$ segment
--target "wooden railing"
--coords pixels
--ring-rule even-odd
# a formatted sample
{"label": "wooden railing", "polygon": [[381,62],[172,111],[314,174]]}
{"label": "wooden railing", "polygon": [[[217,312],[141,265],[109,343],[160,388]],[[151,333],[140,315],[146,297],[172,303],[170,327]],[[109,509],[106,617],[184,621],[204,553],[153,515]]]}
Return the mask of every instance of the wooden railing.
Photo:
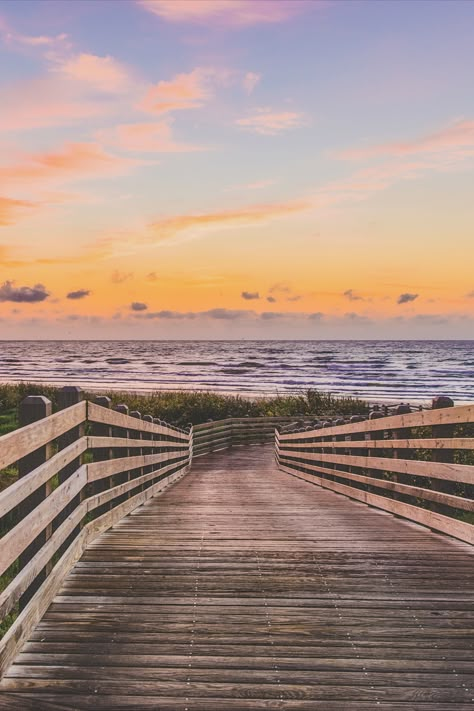
{"label": "wooden railing", "polygon": [[[372,414],[369,420],[353,417],[350,423],[286,432],[275,432],[276,456],[280,469],[311,482],[470,543],[474,542],[474,405],[454,407],[446,407],[380,418],[380,412]],[[447,404],[440,398],[437,405]]]}
{"label": "wooden railing", "polygon": [[265,443],[274,441],[275,426],[284,427],[297,424],[308,424],[314,422],[315,417],[300,416],[286,417],[260,417],[228,418],[207,422],[193,426],[193,456],[199,456],[234,446]]}
{"label": "wooden railing", "polygon": [[[14,657],[23,642],[47,609],[65,576],[92,540],[138,506],[184,475],[188,469],[192,458],[192,431],[185,431],[136,412],[129,413],[125,405],[112,410],[108,398],[96,398],[102,404],[80,401],[51,415],[51,404],[45,397],[28,397],[21,405],[20,418],[25,426],[0,438],[0,470],[18,462],[18,480],[0,493],[0,570],[4,589],[0,593],[0,624],[14,620],[0,642],[0,676]],[[63,400],[80,399],[78,389],[66,388]]]}
{"label": "wooden railing", "polygon": [[[207,422],[198,424],[193,426],[194,440],[194,457],[235,446],[273,442],[274,438],[275,426],[284,431],[289,428],[315,426],[321,423],[316,415],[301,415],[284,416],[230,417],[219,420],[208,420]],[[376,411],[383,413],[387,413],[397,407],[408,407],[404,406],[384,406]],[[341,421],[340,416],[332,415],[334,421]]]}

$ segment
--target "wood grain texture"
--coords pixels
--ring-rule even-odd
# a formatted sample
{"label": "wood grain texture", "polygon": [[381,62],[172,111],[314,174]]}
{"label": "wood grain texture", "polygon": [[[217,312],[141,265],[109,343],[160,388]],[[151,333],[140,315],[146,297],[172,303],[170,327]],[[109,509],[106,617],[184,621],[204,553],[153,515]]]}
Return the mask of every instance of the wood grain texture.
{"label": "wood grain texture", "polygon": [[84,421],[86,417],[86,403],[85,401],[57,413],[7,434],[1,437],[0,458],[0,469],[4,468],[35,451]]}
{"label": "wood grain texture", "polygon": [[232,449],[196,460],[189,475],[157,499],[151,499],[93,541],[64,582],[61,590],[0,684],[0,708],[30,708],[33,700],[37,708],[184,711],[269,711],[465,711],[472,708],[474,617],[472,548],[277,470],[271,446]]}
{"label": "wood grain texture", "polygon": [[[316,453],[307,451],[300,453],[286,449],[286,444],[283,440],[279,447],[279,454],[301,459],[326,462],[368,469],[376,469],[439,479],[470,484],[474,484],[474,465],[460,464],[404,459],[395,459],[373,456],[369,457],[363,456],[353,456],[341,454]],[[316,443],[313,448],[318,448]]]}
{"label": "wood grain texture", "polygon": [[188,440],[189,435],[181,430],[170,425],[160,425],[150,422],[142,420],[138,420],[126,414],[106,408],[88,401],[88,420],[96,423],[109,424],[118,427],[137,431],[153,433],[164,436],[170,436],[178,440]]}
{"label": "wood grain texture", "polygon": [[83,437],[59,452],[50,459],[3,490],[0,494],[0,518],[5,515],[37,489],[44,484],[68,464],[83,453],[87,448],[87,438]]}
{"label": "wood grain texture", "polygon": [[87,466],[83,465],[68,479],[56,489],[14,527],[1,538],[2,545],[0,549],[0,575],[4,572],[18,557],[32,541],[84,487],[87,481]]}
{"label": "wood grain texture", "polygon": [[298,439],[302,437],[320,437],[325,438],[340,435],[388,430],[451,424],[464,424],[474,422],[474,404],[455,407],[448,407],[441,409],[431,409],[400,415],[392,415],[372,420],[366,420],[362,422],[340,425],[326,428],[322,430],[312,430],[304,434],[296,433],[285,435],[285,439]]}

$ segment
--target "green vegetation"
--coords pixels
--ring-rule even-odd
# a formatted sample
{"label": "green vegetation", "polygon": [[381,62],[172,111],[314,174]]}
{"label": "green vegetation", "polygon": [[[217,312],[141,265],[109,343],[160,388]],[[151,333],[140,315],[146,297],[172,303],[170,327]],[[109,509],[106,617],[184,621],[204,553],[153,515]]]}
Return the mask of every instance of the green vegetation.
{"label": "green vegetation", "polygon": [[184,427],[191,423],[198,424],[210,419],[217,420],[229,417],[286,416],[293,417],[313,415],[318,416],[364,414],[369,411],[369,405],[364,401],[350,397],[338,398],[332,395],[310,390],[300,395],[288,396],[278,396],[269,398],[251,399],[208,392],[158,392],[148,395],[139,395],[111,392],[107,393],[114,405],[122,402],[128,405],[131,410],[137,410],[144,414],[150,414],[173,424]]}
{"label": "green vegetation", "polygon": [[[158,391],[150,394],[138,394],[112,391],[101,393],[110,397],[113,405],[124,403],[132,410],[137,410],[144,414],[148,414],[184,428],[190,423],[197,424],[211,419],[216,420],[227,417],[262,416],[320,416],[366,414],[369,410],[369,404],[357,398],[347,397],[339,397],[309,389],[300,395],[270,397],[252,400],[236,396],[223,395],[211,392]],[[0,430],[0,434],[4,434],[17,426],[16,413],[19,404],[26,395],[45,395],[53,401],[53,410],[56,409],[59,389],[49,386],[22,383],[17,385],[0,385],[0,427],[4,421],[4,429]],[[94,399],[95,393],[86,393],[87,399]]]}

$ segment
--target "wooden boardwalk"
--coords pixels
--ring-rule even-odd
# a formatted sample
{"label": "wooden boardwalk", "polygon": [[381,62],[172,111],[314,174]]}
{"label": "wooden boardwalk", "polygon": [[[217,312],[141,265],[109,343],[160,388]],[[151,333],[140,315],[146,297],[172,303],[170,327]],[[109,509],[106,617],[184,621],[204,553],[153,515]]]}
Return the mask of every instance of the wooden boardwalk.
{"label": "wooden boardwalk", "polygon": [[55,709],[214,711],[277,709],[296,711],[434,711],[474,709],[474,592],[471,547],[276,470],[272,447],[240,448],[195,460],[191,473],[165,493],[143,505],[94,542],[66,579],[61,591],[0,685],[0,709],[47,711]]}

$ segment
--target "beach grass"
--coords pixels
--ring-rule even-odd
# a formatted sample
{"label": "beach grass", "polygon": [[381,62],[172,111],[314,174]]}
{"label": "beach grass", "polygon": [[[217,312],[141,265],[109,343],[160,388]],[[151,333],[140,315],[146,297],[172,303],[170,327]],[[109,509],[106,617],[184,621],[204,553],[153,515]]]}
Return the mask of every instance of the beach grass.
{"label": "beach grass", "polygon": [[[157,391],[147,394],[140,394],[123,391],[109,391],[101,393],[111,398],[113,406],[124,403],[132,410],[137,410],[143,415],[148,414],[180,427],[228,417],[287,416],[323,416],[367,414],[370,408],[368,403],[356,397],[338,397],[331,394],[310,390],[297,395],[279,395],[272,397],[253,399],[204,391]],[[25,383],[0,385],[0,429],[0,434],[4,434],[18,426],[16,413],[20,402],[28,395],[44,395],[53,401],[53,410],[57,409],[58,396],[60,389],[51,386]],[[98,393],[86,392],[87,399],[94,399]]]}

